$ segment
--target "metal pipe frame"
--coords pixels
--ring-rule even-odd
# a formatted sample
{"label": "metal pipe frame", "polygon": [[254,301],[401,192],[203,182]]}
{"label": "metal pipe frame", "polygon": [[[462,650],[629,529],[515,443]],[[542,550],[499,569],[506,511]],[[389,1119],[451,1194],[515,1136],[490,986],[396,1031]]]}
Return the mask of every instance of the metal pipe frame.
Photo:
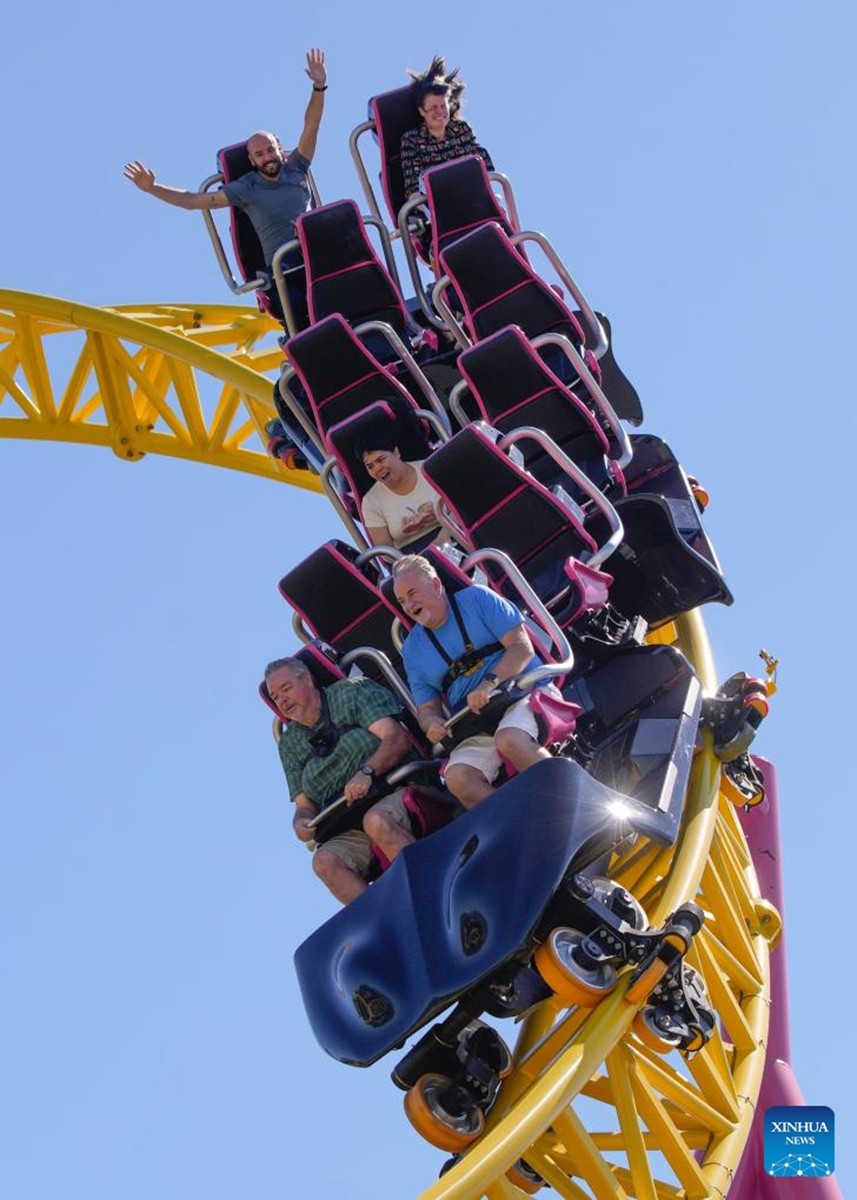
{"label": "metal pipe frame", "polygon": [[618,467],[623,468],[629,464],[633,456],[633,450],[628,435],[608,398],[590,371],[581,355],[568,338],[560,334],[548,333],[537,336],[530,344],[537,349],[544,345],[555,345],[563,352],[575,370],[593,402],[612,431],[621,449],[621,456],[616,460]]}
{"label": "metal pipe frame", "polygon": [[443,326],[452,335],[458,346],[462,349],[467,349],[473,344],[463,327],[453,313],[445,299],[446,293],[451,284],[450,276],[443,274],[432,287],[432,303],[442,319]]}
{"label": "metal pipe frame", "polygon": [[359,528],[352,515],[348,511],[343,502],[340,494],[333,483],[331,477],[332,473],[339,466],[335,456],[331,456],[324,462],[321,472],[321,481],[324,492],[352,539],[361,551],[366,551],[371,547],[365,535]]}
{"label": "metal pipe frame", "polygon": [[286,360],[283,365],[277,387],[281,399],[285,405],[294,416],[310,440],[320,452],[320,457],[323,463],[328,456],[328,452],[317,430],[307,415],[288,390],[288,382],[297,375],[293,366]]}
{"label": "metal pipe frame", "polygon": [[[551,639],[559,659],[553,666],[564,668],[561,672],[552,672],[556,674],[570,672],[574,664],[573,651],[565,635],[553,617],[514,562],[503,552],[494,548],[486,548],[469,553],[460,565],[462,570],[468,572],[486,562],[492,562],[502,570],[519,595],[535,621]],[[534,669],[532,679],[536,681],[541,678]],[[528,674],[522,678],[531,679]]]}
{"label": "metal pipe frame", "polygon": [[360,137],[366,132],[375,131],[375,122],[370,119],[357,126],[351,133],[349,137],[349,147],[352,159],[360,181],[368,207],[372,213],[379,221],[383,221],[375,193],[358,145]]}
{"label": "metal pipe frame", "polygon": [[[234,295],[242,295],[257,290],[268,290],[272,281],[266,272],[259,272],[254,280],[239,284],[232,270],[211,210],[203,208],[202,214],[211,243],[225,282]],[[313,208],[320,207],[322,202],[311,168],[307,173],[307,180]],[[223,174],[218,172],[206,178],[199,186],[198,191],[208,193],[215,185],[224,183]],[[283,310],[286,315],[291,314],[291,308],[284,303]],[[282,303],[283,297],[278,284],[278,291]]]}
{"label": "metal pipe frame", "polygon": [[590,348],[596,360],[601,359],[608,347],[606,335],[593,309],[546,236],[538,231],[524,231],[516,234],[510,239],[513,245],[520,245],[530,240],[539,246],[577,303],[595,339],[595,344]]}
{"label": "metal pipe frame", "polygon": [[[529,426],[523,426],[499,438],[498,449],[504,450],[521,440],[528,439],[535,441],[585,494],[606,519],[611,530],[610,538],[590,556],[582,559],[592,566],[599,567],[619,545],[624,535],[624,529],[618,513],[613,505],[576,464],[558,447],[556,443],[539,429]],[[563,504],[571,516],[575,515]],[[562,505],[562,500],[557,498]]]}
{"label": "metal pipe frame", "polygon": [[343,655],[339,664],[344,670],[360,660],[367,660],[375,665],[380,671],[391,689],[407,710],[416,719],[417,714],[415,703],[406,685],[385,654],[381,651],[369,646],[357,647]]}
{"label": "metal pipe frame", "polygon": [[[294,336],[298,331],[291,302],[286,285],[285,274],[281,265],[283,257],[288,253],[300,248],[300,241],[296,238],[279,246],[275,252],[272,261],[272,273],[284,316],[286,328],[289,336]],[[289,269],[290,274],[292,270],[305,269],[297,266]]]}
{"label": "metal pipe frame", "polygon": [[410,351],[388,323],[380,321],[368,321],[354,327],[354,333],[359,337],[368,332],[380,333],[395,352],[405,368],[414,380],[432,412],[436,416],[448,439],[451,429],[449,418],[439,398],[426,377],[420,369]]}
{"label": "metal pipe frame", "polygon": [[[266,289],[270,286],[270,277],[262,271],[252,280],[239,285],[232,270],[212,214],[210,209],[201,209],[202,214],[217,261],[226,284],[234,295],[243,295],[255,290]],[[204,179],[197,190],[208,193],[215,185],[224,182],[221,172]]]}

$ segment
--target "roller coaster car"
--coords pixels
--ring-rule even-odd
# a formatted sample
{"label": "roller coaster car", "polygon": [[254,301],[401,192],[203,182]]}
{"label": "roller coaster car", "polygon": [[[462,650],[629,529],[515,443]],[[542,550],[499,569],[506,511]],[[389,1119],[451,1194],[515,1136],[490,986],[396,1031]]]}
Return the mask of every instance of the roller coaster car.
{"label": "roller coaster car", "polygon": [[[566,561],[571,557],[597,569],[621,541],[622,528],[612,504],[552,440],[538,430],[526,426],[504,436],[482,422],[474,422],[436,450],[426,462],[423,470],[445,503],[447,519],[461,544],[470,548],[496,547],[510,557],[545,604],[556,606],[569,587],[564,570]],[[519,442],[534,441],[568,479],[570,487],[580,491],[603,519],[599,542],[589,529],[593,518],[561,487],[546,488],[518,464],[515,456]],[[533,539],[533,530],[539,530],[539,539]]]}
{"label": "roller coaster car", "polygon": [[414,102],[412,86],[408,85],[370,98],[368,105],[368,120],[353,131],[350,140],[351,152],[368,204],[373,212],[380,213],[379,206],[359,148],[359,140],[365,132],[372,132],[378,147],[381,163],[379,179],[384,200],[388,210],[392,228],[396,227],[398,213],[405,201],[404,180],[401,164],[401,139],[405,133],[420,126],[422,118]]}
{"label": "roller coaster car", "polygon": [[[560,926],[597,939],[604,964],[657,957],[660,933],[642,934],[639,907],[611,883],[597,889],[581,873],[605,862],[610,852],[637,833],[670,844],[675,838],[689,770],[699,710],[699,683],[682,655],[668,647],[644,647],[616,655],[627,660],[600,685],[596,669],[571,698],[589,704],[586,748],[590,770],[568,758],[553,758],[512,779],[486,801],[428,839],[405,849],[378,883],[316,931],[296,950],[295,963],[305,1005],[315,1035],[328,1054],[351,1065],[370,1065],[455,1001],[457,1006],[440,1027],[429,1032],[396,1068],[395,1081],[409,1089],[430,1071],[446,1075],[463,1031],[483,1011],[512,1016],[549,993],[528,966],[534,952]],[[605,777],[634,785],[624,793],[604,782]]]}

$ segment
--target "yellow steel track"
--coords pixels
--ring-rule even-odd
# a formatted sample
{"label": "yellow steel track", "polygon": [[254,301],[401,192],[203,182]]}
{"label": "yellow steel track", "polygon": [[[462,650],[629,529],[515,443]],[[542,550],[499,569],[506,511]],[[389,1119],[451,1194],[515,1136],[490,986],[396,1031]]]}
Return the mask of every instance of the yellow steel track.
{"label": "yellow steel track", "polygon": [[[613,864],[611,873],[641,900],[655,925],[682,903],[694,899],[706,912],[706,922],[688,958],[703,975],[721,1026],[696,1057],[662,1056],[643,1045],[631,1028],[635,1010],[624,998],[628,978],[592,1012],[561,1008],[559,1001],[542,1004],[521,1023],[513,1070],[492,1110],[485,1135],[420,1200],[514,1200],[522,1194],[505,1176],[521,1157],[563,1198],[666,1200],[725,1196],[748,1134],[763,1069],[768,1016],[768,945],[778,921],[761,899],[747,847],[733,808],[719,793],[720,766],[707,745],[696,756],[679,840],[669,851],[644,842]],[[48,297],[0,290],[0,435],[106,446],[128,462],[157,453],[239,470],[320,491],[315,475],[287,470],[264,453],[264,424],[273,414],[272,379],[283,355],[272,338],[276,325],[247,307],[174,305],[100,309]],[[674,641],[693,663],[707,692],[717,688],[711,653],[701,616],[694,612],[677,623]]]}
{"label": "yellow steel track", "polygon": [[152,452],[239,470],[320,491],[317,477],[305,471],[291,471],[265,453],[264,423],[275,415],[272,397],[273,375],[284,357],[271,335],[280,327],[250,307],[166,305],[102,309],[29,293],[0,290],[0,436],[104,445],[130,463]]}
{"label": "yellow steel track", "polygon": [[[659,924],[681,903],[694,899],[707,914],[688,959],[703,975],[721,1027],[696,1057],[662,1056],[645,1046],[631,1029],[635,1009],[624,1000],[628,974],[613,993],[591,1012],[564,1008],[559,1000],[541,1005],[522,1024],[515,1052],[516,1065],[491,1111],[486,1134],[420,1200],[512,1200],[523,1195],[504,1175],[522,1157],[563,1199],[666,1200],[725,1196],[747,1139],[764,1066],[769,1000],[768,946],[778,923],[762,900],[748,851],[732,805],[719,794],[720,765],[707,745],[696,755],[682,827],[676,846],[668,851],[644,842],[617,861],[609,871],[643,903],[653,924]],[[693,663],[707,691],[717,689],[711,651],[698,611],[677,622],[675,641]]]}

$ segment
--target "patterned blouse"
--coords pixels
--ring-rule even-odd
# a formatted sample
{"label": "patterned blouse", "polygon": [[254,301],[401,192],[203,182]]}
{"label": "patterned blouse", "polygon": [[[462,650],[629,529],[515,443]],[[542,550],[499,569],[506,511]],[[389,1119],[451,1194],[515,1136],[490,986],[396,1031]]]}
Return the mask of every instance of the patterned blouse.
{"label": "patterned blouse", "polygon": [[475,135],[467,122],[460,118],[453,118],[448,123],[444,137],[439,139],[432,136],[424,122],[419,128],[407,131],[402,137],[400,147],[405,195],[408,199],[419,190],[419,177],[427,168],[470,154],[476,154],[484,160],[489,171],[495,170],[488,151],[476,142]]}

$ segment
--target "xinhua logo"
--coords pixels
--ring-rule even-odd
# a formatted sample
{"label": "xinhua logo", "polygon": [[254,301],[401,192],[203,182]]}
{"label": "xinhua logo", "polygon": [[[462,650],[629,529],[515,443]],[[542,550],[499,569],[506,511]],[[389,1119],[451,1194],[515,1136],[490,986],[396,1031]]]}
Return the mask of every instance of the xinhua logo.
{"label": "xinhua logo", "polygon": [[819,1106],[780,1106],[769,1108],[765,1114],[764,1148],[765,1170],[769,1175],[779,1177],[819,1177],[833,1174],[835,1167],[835,1118],[832,1108]]}

